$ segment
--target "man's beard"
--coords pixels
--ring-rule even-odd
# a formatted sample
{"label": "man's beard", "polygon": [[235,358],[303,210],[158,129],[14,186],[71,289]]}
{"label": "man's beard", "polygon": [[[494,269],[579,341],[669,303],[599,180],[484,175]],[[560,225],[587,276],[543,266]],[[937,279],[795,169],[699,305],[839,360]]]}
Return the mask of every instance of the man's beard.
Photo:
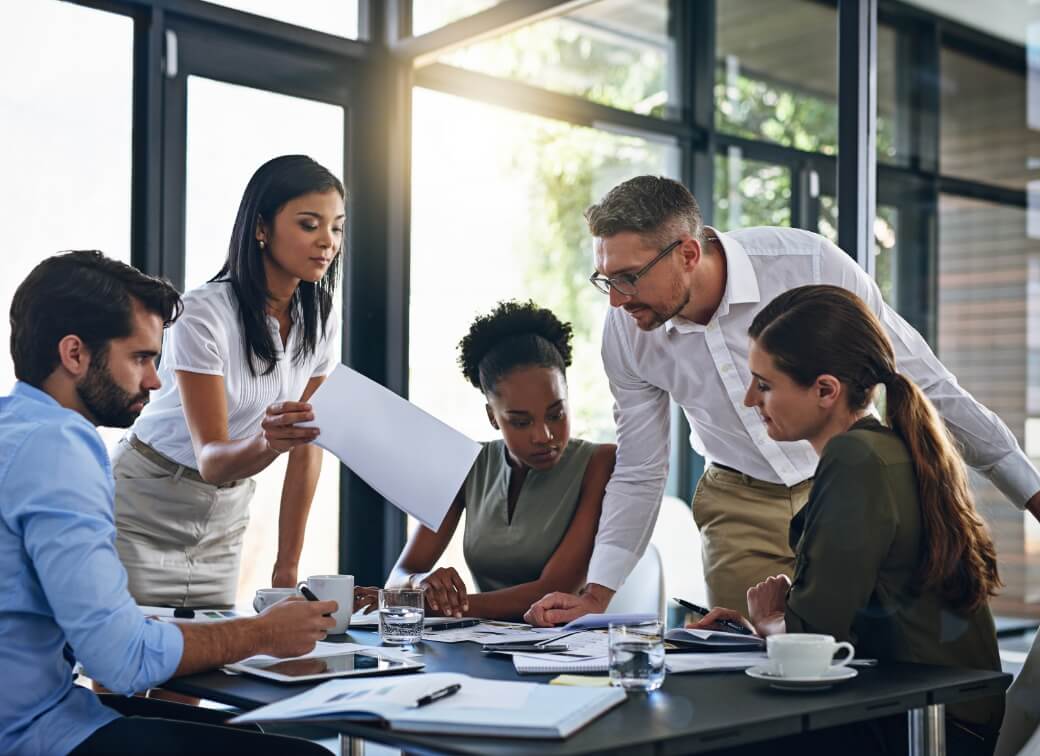
{"label": "man's beard", "polygon": [[681,291],[677,290],[677,297],[671,306],[666,309],[660,309],[646,305],[640,305],[653,313],[654,319],[645,327],[640,326],[643,330],[650,331],[656,329],[679,314],[686,306],[690,300],[690,295],[688,290]]}
{"label": "man's beard", "polygon": [[147,403],[149,396],[147,391],[135,396],[125,391],[114,381],[108,368],[107,353],[101,353],[96,360],[92,360],[86,376],[76,386],[77,393],[83,404],[92,415],[96,424],[105,427],[125,428],[131,426],[141,412],[130,409],[135,403]]}

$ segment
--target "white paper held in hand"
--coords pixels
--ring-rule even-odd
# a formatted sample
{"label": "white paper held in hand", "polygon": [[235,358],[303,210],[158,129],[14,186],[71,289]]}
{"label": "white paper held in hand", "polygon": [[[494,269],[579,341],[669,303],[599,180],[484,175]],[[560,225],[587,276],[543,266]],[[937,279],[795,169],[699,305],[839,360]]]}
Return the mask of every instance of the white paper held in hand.
{"label": "white paper held in hand", "polygon": [[333,454],[387,500],[434,531],[438,529],[481,449],[479,444],[386,388],[343,365],[338,365],[309,400],[316,420],[299,425],[320,427],[321,433],[314,443]]}

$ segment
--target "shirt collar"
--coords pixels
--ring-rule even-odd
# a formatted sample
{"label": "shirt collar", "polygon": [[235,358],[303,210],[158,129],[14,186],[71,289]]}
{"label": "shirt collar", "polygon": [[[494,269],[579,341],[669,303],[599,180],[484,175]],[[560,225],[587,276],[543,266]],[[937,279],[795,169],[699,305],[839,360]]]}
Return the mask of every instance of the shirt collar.
{"label": "shirt collar", "polygon": [[[727,266],[727,280],[722,299],[712,320],[727,315],[731,304],[758,303],[761,297],[756,275],[747,253],[743,246],[738,240],[711,227],[705,225],[705,236],[715,235],[725,255]],[[674,331],[680,333],[703,332],[707,327],[676,316],[665,323],[665,330],[670,333]]]}
{"label": "shirt collar", "polygon": [[12,396],[16,396],[38,402],[55,406],[62,406],[55,398],[46,392],[22,381],[16,381],[12,391]]}

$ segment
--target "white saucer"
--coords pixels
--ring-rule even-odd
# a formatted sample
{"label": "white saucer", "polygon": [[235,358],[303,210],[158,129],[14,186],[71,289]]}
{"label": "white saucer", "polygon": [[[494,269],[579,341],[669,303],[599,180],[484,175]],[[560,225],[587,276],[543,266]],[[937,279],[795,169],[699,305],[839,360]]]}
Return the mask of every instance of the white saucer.
{"label": "white saucer", "polygon": [[846,666],[832,668],[822,676],[816,677],[784,677],[773,673],[768,665],[759,665],[745,669],[745,673],[752,678],[769,682],[772,687],[783,690],[797,690],[804,691],[829,689],[834,684],[854,678],[858,675],[858,671],[854,668]]}

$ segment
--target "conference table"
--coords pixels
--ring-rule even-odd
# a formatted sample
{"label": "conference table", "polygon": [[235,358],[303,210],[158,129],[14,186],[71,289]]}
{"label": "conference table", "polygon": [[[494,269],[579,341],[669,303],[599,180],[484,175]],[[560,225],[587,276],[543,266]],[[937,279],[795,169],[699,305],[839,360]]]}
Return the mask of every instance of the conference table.
{"label": "conference table", "polygon": [[[588,754],[697,754],[906,712],[911,755],[940,756],[945,753],[944,707],[948,704],[1004,693],[1012,678],[1007,673],[895,663],[858,669],[859,676],[823,692],[779,691],[740,672],[669,674],[662,688],[650,694],[630,694],[626,701],[565,740],[506,738],[398,732],[369,723],[322,719],[314,723],[340,734],[343,756],[362,754],[365,740],[420,754],[458,754],[468,756],[514,756],[536,752],[542,756],[580,756]],[[170,680],[164,687],[177,692],[248,710],[303,692],[309,684],[289,685],[214,671]],[[517,675],[509,657],[483,654],[477,644],[424,641],[414,647],[428,672],[455,672],[486,679],[548,682],[554,675]],[[379,646],[378,633],[353,629],[345,635],[330,637],[330,641]]]}

